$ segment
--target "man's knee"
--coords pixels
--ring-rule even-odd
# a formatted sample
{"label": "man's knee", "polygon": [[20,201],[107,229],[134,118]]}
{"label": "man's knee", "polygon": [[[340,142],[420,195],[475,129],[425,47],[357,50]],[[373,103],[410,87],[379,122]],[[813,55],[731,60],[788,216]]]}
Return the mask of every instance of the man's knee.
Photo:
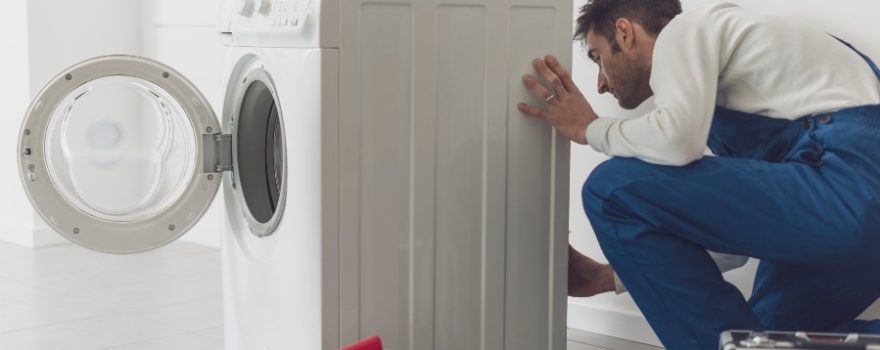
{"label": "man's knee", "polygon": [[628,158],[613,158],[602,163],[591,172],[582,189],[582,203],[586,214],[593,226],[599,240],[605,230],[597,228],[596,224],[601,225],[606,215],[607,202],[615,191],[633,184],[649,180],[654,178],[653,165],[636,159]]}
{"label": "man's knee", "polygon": [[612,158],[602,163],[594,169],[588,177],[582,189],[582,198],[586,206],[587,201],[603,201],[607,199],[617,190],[632,184],[654,178],[651,169],[657,166],[632,158]]}

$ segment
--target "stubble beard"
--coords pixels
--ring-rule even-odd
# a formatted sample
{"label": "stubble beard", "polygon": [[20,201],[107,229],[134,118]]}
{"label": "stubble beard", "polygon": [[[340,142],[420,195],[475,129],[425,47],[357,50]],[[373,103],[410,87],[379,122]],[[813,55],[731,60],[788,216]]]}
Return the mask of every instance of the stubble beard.
{"label": "stubble beard", "polygon": [[650,80],[651,70],[650,66],[643,64],[635,58],[622,54],[620,67],[622,68],[621,75],[621,80],[627,82],[625,88],[622,92],[626,93],[619,95],[619,105],[623,108],[629,110],[637,108],[654,94],[649,82]]}

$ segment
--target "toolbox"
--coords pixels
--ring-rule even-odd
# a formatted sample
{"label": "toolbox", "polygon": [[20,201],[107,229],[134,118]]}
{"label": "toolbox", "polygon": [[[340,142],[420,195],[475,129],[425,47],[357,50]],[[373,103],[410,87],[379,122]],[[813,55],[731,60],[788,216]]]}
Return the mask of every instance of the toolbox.
{"label": "toolbox", "polygon": [[721,333],[719,350],[734,350],[749,349],[753,350],[772,349],[817,350],[880,350],[880,336],[851,333],[826,333],[755,331],[733,330]]}

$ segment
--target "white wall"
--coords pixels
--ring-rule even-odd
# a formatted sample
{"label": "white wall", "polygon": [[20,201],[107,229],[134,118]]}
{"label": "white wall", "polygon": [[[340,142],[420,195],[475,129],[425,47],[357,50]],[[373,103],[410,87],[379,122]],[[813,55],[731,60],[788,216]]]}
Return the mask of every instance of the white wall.
{"label": "white wall", "polygon": [[4,3],[4,9],[0,14],[0,30],[4,39],[3,53],[0,57],[0,66],[7,68],[0,89],[0,124],[0,170],[0,193],[3,193],[3,199],[0,203],[0,221],[4,224],[0,232],[0,240],[27,246],[34,246],[32,231],[35,213],[29,207],[21,204],[27,202],[27,198],[22,188],[19,178],[17,162],[17,141],[20,124],[28,106],[31,87],[29,72],[27,0],[11,0]]}
{"label": "white wall", "polygon": [[141,53],[141,39],[139,34],[140,12],[140,0],[80,0],[74,1],[52,0],[29,0],[28,5],[28,26],[30,50],[32,93],[36,93],[46,81],[63,69],[90,57],[115,53],[137,55]]}
{"label": "white wall", "polygon": [[[818,0],[778,0],[772,1],[750,0],[734,1],[744,7],[764,12],[798,16],[814,22],[826,30],[849,41],[876,61],[880,59],[880,43],[875,39],[880,33],[880,22],[876,22],[876,14],[880,13],[880,3],[872,0],[853,0],[833,2]],[[609,293],[591,298],[569,298],[569,326],[595,332],[649,343],[660,344],[628,294],[618,296]],[[574,246],[586,254],[604,261],[604,257],[584,214],[580,198],[580,189],[592,169],[607,158],[586,146],[576,146],[572,148],[570,223],[572,231],[571,240]],[[580,43],[574,43],[573,78],[599,115],[623,117],[638,116],[653,107],[648,102],[637,111],[625,111],[619,108],[615,99],[607,95],[598,95],[596,87],[598,67],[587,59]],[[746,295],[750,295],[756,263],[753,259],[746,267],[726,274],[726,278],[738,286]],[[718,2],[715,0],[682,0],[685,11],[703,5]],[[874,319],[880,317],[880,303],[875,303],[870,314]],[[585,0],[575,0],[575,17]],[[820,69],[833,69],[833,67],[816,67]]]}
{"label": "white wall", "polygon": [[[140,0],[83,0],[73,1],[51,0],[29,0],[28,5],[28,21],[31,97],[35,96],[45,83],[60,71],[76,63],[91,57],[113,53],[140,54],[140,43],[136,23],[139,23],[138,5]],[[33,214],[33,242],[35,247],[67,242],[47,226],[39,216]]]}
{"label": "white wall", "polygon": [[[225,52],[218,36],[216,24],[222,0],[189,0],[185,1],[163,0],[144,0],[142,4],[142,47],[144,56],[164,63],[179,71],[196,85],[208,99],[219,117],[222,109],[223,90],[222,63]],[[180,240],[220,248],[221,240],[222,219],[225,214],[222,197],[222,191],[219,191],[212,205],[203,218]]]}
{"label": "white wall", "polygon": [[[0,106],[8,117],[2,119],[0,146],[8,151],[0,152],[0,162],[8,165],[0,175],[0,191],[7,196],[0,204],[0,218],[5,225],[0,232],[0,240],[33,247],[66,242],[51,230],[31,208],[22,187],[15,167],[17,134],[30,100],[50,78],[66,67],[91,57],[110,54],[128,54],[144,56],[167,63],[191,79],[203,91],[217,111],[221,104],[220,74],[223,52],[215,27],[221,0],[196,0],[183,2],[162,0],[81,0],[75,1],[53,0],[11,0],[1,15],[0,27],[6,40],[2,61],[5,67],[15,67],[8,71],[0,88]],[[216,200],[204,219],[181,240],[218,247],[220,243],[221,200]]]}
{"label": "white wall", "polygon": [[19,128],[30,100],[46,81],[59,71],[87,57],[111,53],[124,53],[137,54],[140,50],[140,39],[136,32],[139,21],[138,6],[139,0],[79,0],[74,2],[57,0],[13,0],[6,4],[0,25],[5,41],[3,60],[4,66],[8,68],[1,88],[2,108],[6,118],[0,119],[0,135],[2,150],[0,160],[6,170],[0,176],[0,190],[4,196],[0,209],[0,217],[4,225],[0,240],[33,247],[64,242],[61,238],[47,227],[29,206],[17,174],[16,153]]}

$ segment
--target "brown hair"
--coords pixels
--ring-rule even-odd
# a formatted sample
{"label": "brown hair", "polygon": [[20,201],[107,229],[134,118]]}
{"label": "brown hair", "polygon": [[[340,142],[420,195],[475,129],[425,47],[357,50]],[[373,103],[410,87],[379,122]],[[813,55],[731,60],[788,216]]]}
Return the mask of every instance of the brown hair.
{"label": "brown hair", "polygon": [[615,40],[616,26],[617,20],[622,17],[639,24],[650,34],[657,36],[670,20],[682,12],[681,0],[589,0],[580,10],[580,15],[577,21],[577,26],[575,31],[574,40],[584,40],[588,32],[592,30],[608,39],[615,51],[620,49]]}

